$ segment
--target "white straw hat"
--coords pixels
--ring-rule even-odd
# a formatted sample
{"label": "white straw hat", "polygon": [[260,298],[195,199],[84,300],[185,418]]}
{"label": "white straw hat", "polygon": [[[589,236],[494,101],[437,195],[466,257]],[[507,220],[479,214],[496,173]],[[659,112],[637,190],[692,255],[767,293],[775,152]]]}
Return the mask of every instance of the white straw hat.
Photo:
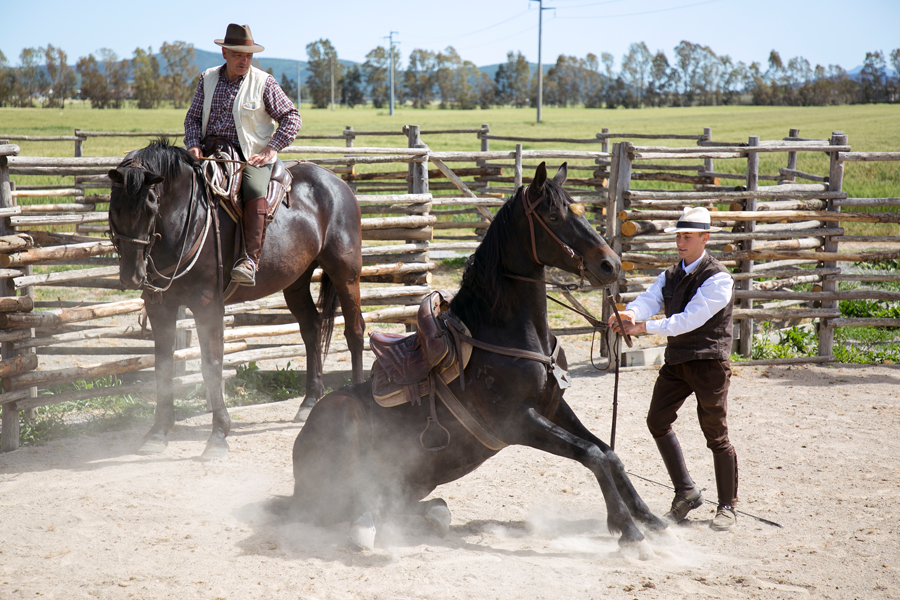
{"label": "white straw hat", "polygon": [[709,211],[703,207],[685,207],[684,212],[674,227],[669,227],[664,229],[665,233],[682,232],[691,232],[708,233],[721,231],[720,227],[710,226],[711,220]]}

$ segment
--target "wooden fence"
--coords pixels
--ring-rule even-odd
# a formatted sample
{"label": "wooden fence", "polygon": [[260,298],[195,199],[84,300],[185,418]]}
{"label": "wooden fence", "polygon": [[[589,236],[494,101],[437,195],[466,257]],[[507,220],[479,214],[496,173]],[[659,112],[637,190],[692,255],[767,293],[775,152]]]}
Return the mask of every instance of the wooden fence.
{"label": "wooden fence", "polygon": [[[875,244],[900,241],[896,238],[845,236],[840,222],[899,222],[897,213],[859,212],[872,207],[900,205],[898,198],[852,199],[842,192],[843,163],[862,160],[898,160],[900,153],[853,153],[840,132],[828,140],[803,140],[795,129],[779,141],[713,142],[710,129],[692,136],[600,132],[590,139],[522,138],[496,135],[486,125],[472,130],[424,131],[413,125],[391,135],[406,137],[406,148],[354,147],[355,137],[388,133],[346,130],[339,136],[316,136],[323,139],[345,139],[344,147],[290,146],[282,155],[298,154],[336,172],[354,188],[362,208],[364,237],[363,301],[369,323],[412,323],[418,302],[430,291],[434,251],[474,251],[497,206],[528,178],[539,160],[571,163],[567,187],[572,195],[591,206],[591,220],[622,256],[625,272],[614,300],[625,303],[647,288],[663,266],[675,262],[674,236],[658,233],[678,217],[683,206],[728,207],[715,213],[716,223],[733,230],[713,234],[709,250],[736,271],[740,352],[750,354],[754,320],[817,320],[820,328],[820,356],[802,361],[830,361],[834,327],[866,325],[900,326],[900,320],[841,319],[836,303],[845,297],[896,300],[895,293],[871,290],[837,291],[837,282],[899,278],[896,274],[863,275],[842,271],[837,262],[877,260],[900,256],[896,252],[838,251],[839,241]],[[153,382],[129,383],[104,391],[79,390],[38,396],[38,388],[153,368],[152,335],[136,322],[143,303],[137,298],[105,303],[34,302],[34,286],[120,290],[113,246],[101,234],[107,230],[108,170],[122,159],[111,157],[44,158],[17,156],[19,147],[0,141],[0,330],[4,452],[18,442],[18,412],[67,400],[153,390]],[[226,378],[237,366],[255,360],[304,356],[303,345],[250,344],[298,333],[281,297],[226,307]],[[435,153],[425,144],[428,133],[477,133],[480,150]],[[41,368],[37,352],[126,356],[84,367]],[[825,152],[830,158],[830,172],[823,176],[797,170],[797,155],[804,152]],[[176,361],[194,360],[198,349],[190,347],[192,320],[186,311],[179,320],[180,344]],[[74,178],[74,183],[53,186],[15,185],[13,177],[49,174]],[[786,153],[785,167],[776,174],[759,174],[760,152]],[[595,150],[523,150],[523,143],[597,145]],[[676,148],[634,145],[638,139],[691,140],[698,146]],[[713,168],[720,161],[746,161],[740,175]],[[686,189],[631,188],[632,182],[657,181]],[[188,387],[200,383],[200,374],[180,375],[175,383]],[[387,171],[356,173],[355,165],[386,165]],[[820,285],[812,292],[794,292],[790,289],[809,282]],[[53,265],[64,270],[34,274],[34,265]],[[491,141],[515,143],[515,149],[491,150]],[[107,134],[76,130],[79,140]],[[40,198],[53,204],[17,203],[24,198]],[[583,327],[557,331],[561,335],[591,331]],[[134,314],[132,324],[122,324],[122,315]],[[722,185],[722,181],[737,178],[742,185]],[[611,146],[612,139],[632,139]],[[337,341],[334,351],[347,350]]]}

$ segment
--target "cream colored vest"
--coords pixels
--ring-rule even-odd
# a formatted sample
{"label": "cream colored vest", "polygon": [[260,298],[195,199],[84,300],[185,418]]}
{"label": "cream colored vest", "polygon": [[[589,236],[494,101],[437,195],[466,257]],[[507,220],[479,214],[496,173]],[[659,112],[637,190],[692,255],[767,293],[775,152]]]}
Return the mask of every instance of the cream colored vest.
{"label": "cream colored vest", "polygon": [[[239,142],[245,159],[264,150],[279,125],[266,111],[263,97],[266,81],[270,74],[252,66],[241,84],[233,103],[233,117]],[[221,66],[208,69],[203,73],[204,89],[204,102],[202,115],[201,138],[205,137],[211,109],[212,98],[218,82]]]}

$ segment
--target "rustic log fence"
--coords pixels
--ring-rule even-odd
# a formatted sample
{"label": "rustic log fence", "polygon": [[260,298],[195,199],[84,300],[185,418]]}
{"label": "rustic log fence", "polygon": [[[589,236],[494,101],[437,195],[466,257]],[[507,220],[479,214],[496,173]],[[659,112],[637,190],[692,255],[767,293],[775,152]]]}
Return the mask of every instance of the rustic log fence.
{"label": "rustic log fence", "polygon": [[[709,128],[699,135],[657,135],[602,132],[587,140],[508,137],[491,134],[487,125],[472,130],[424,131],[413,125],[396,132],[345,131],[339,136],[306,136],[310,139],[345,139],[344,147],[292,146],[283,150],[335,171],[355,189],[363,214],[363,302],[368,323],[413,323],[417,304],[430,290],[435,251],[474,252],[496,208],[521,184],[528,183],[537,161],[570,162],[567,189],[594,212],[591,220],[622,256],[627,275],[620,280],[615,302],[626,303],[648,287],[662,267],[677,261],[673,236],[660,232],[676,221],[683,206],[728,207],[714,214],[715,223],[732,229],[713,234],[709,250],[733,269],[738,286],[735,317],[740,323],[740,352],[750,355],[754,320],[818,321],[821,339],[819,357],[779,362],[824,362],[830,360],[835,326],[900,326],[900,319],[843,319],[837,307],[840,300],[854,298],[896,300],[896,293],[871,290],[838,291],[837,282],[898,279],[897,274],[858,274],[838,268],[838,262],[879,260],[900,257],[900,252],[838,251],[838,241],[875,244],[900,240],[881,236],[846,236],[841,222],[899,222],[897,213],[863,212],[871,207],[900,206],[899,198],[848,198],[841,185],[844,162],[899,159],[900,153],[854,153],[840,132],[828,140],[802,140],[795,129],[783,141],[713,142]],[[38,396],[36,388],[144,370],[153,367],[152,336],[137,320],[143,303],[138,299],[88,305],[77,301],[34,302],[34,286],[121,290],[111,242],[96,235],[107,231],[108,171],[120,157],[20,158],[18,146],[0,142],[0,323],[3,424],[3,450],[11,450],[18,439],[18,411],[105,394],[152,392],[152,382],[126,383],[105,392],[81,390]],[[281,297],[226,307],[226,377],[234,375],[236,367],[251,361],[305,356],[303,344],[278,345],[250,343],[298,333]],[[426,144],[428,133],[477,133],[480,150],[434,152]],[[37,353],[128,357],[78,368],[41,369]],[[826,152],[831,160],[827,177],[797,170],[798,152]],[[74,176],[74,184],[17,187],[9,176],[48,175]],[[355,147],[355,138],[367,135],[405,136],[406,148]],[[774,175],[760,174],[757,157],[762,152],[787,152],[786,167]],[[193,320],[188,312],[177,323],[185,338],[176,360],[193,360],[197,349],[188,347]],[[610,145],[612,139],[694,140],[695,147],[640,146],[628,140]],[[598,144],[597,150],[523,149],[523,143]],[[715,170],[713,161],[746,160],[746,172],[740,176]],[[355,173],[355,165],[399,165],[383,173]],[[661,181],[667,189],[632,188],[632,182]],[[177,377],[176,385],[195,386],[201,378],[196,374]],[[32,273],[35,265],[70,267],[57,272]],[[514,149],[491,150],[491,141],[516,142]],[[792,287],[815,283],[814,292],[794,292]],[[591,328],[560,329],[559,335],[584,333]],[[744,185],[721,185],[721,180],[739,178]],[[75,131],[81,140],[104,133]],[[106,345],[72,346],[103,339]],[[338,340],[331,348],[341,352],[347,348]],[[36,197],[53,204],[30,204]]]}

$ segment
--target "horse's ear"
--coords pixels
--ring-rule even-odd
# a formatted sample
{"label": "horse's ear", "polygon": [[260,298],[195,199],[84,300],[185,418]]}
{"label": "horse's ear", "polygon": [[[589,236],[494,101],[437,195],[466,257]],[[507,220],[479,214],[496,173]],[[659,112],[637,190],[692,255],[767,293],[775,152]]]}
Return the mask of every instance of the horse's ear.
{"label": "horse's ear", "polygon": [[547,178],[546,166],[545,162],[542,161],[536,169],[532,183],[529,188],[537,195],[540,195]]}
{"label": "horse's ear", "polygon": [[567,176],[567,162],[563,162],[557,173],[553,178],[554,182],[557,183],[561,187],[565,183]]}
{"label": "horse's ear", "polygon": [[149,186],[163,181],[163,176],[154,173],[148,170],[143,170],[144,178],[144,186]]}
{"label": "horse's ear", "polygon": [[115,183],[120,184],[124,184],[124,176],[122,172],[117,169],[112,169],[108,171],[108,177]]}

